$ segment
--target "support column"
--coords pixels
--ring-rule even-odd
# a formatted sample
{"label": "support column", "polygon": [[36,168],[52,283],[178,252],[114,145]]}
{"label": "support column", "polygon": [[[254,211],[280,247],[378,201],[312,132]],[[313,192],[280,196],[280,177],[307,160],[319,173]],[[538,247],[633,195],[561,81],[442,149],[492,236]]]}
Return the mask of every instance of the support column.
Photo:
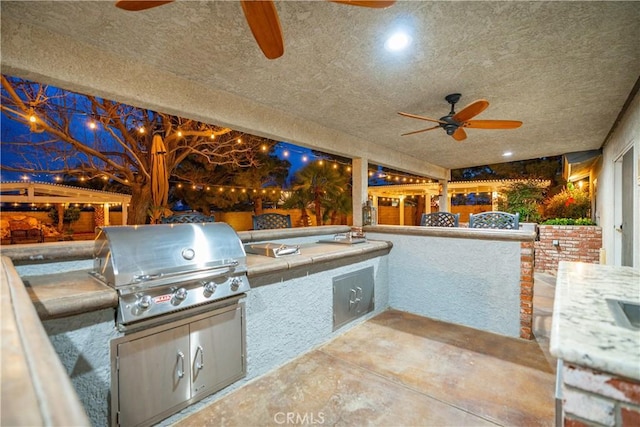
{"label": "support column", "polygon": [[122,225],[127,225],[128,219],[128,208],[127,203],[123,202],[122,205]]}
{"label": "support column", "polygon": [[405,225],[404,218],[404,206],[405,195],[401,195],[399,199],[399,210],[400,208],[399,215],[399,225]]}
{"label": "support column", "polygon": [[105,203],[103,206],[103,225],[107,226],[110,225],[110,207],[109,203]]}
{"label": "support column", "polygon": [[378,220],[379,211],[379,207],[378,204],[379,202],[379,198],[376,194],[375,196],[374,194],[372,204],[375,210],[375,219],[374,224],[377,225],[378,225],[379,218]]}
{"label": "support column", "polygon": [[448,194],[448,180],[439,180],[439,192],[440,196],[439,205],[439,211],[444,212],[451,212],[451,200]]}
{"label": "support column", "polygon": [[365,158],[354,158],[352,161],[352,198],[353,220],[353,226],[362,226],[363,224],[362,212],[364,204],[368,199],[368,160]]}

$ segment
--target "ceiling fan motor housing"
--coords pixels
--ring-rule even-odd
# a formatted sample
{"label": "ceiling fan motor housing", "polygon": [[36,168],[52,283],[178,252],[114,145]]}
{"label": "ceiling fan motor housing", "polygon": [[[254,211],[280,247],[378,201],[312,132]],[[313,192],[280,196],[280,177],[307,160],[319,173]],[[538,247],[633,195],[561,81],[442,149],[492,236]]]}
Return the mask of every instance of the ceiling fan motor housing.
{"label": "ceiling fan motor housing", "polygon": [[460,125],[460,123],[459,123],[454,120],[453,119],[451,115],[447,115],[447,116],[442,117],[441,116],[440,121],[445,123],[440,123],[440,125],[446,132],[449,136],[453,135]]}

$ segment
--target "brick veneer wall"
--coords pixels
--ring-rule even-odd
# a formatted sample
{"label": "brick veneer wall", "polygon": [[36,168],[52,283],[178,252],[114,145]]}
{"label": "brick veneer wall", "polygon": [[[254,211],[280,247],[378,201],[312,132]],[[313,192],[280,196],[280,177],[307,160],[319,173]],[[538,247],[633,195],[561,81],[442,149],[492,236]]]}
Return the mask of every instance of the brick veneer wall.
{"label": "brick veneer wall", "polygon": [[[600,249],[602,246],[602,231],[600,227],[596,226],[569,226],[547,225],[538,225],[539,236],[539,240],[535,242],[535,271],[557,271],[559,261],[570,261],[574,262],[599,263],[600,255]],[[558,246],[552,244],[554,240],[558,240]]]}
{"label": "brick veneer wall", "polygon": [[640,383],[611,374],[572,364],[565,364],[562,371],[563,385],[563,424],[567,427],[608,426],[635,427],[640,426]]}
{"label": "brick veneer wall", "polygon": [[527,339],[533,339],[532,329],[533,321],[533,295],[534,273],[534,242],[521,242],[520,279],[520,338]]}

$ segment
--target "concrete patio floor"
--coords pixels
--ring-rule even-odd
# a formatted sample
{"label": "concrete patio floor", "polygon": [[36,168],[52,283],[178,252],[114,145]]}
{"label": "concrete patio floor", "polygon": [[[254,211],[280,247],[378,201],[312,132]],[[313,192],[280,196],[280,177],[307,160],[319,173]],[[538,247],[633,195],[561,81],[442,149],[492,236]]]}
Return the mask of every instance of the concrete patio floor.
{"label": "concrete patio floor", "polygon": [[556,278],[548,274],[536,274],[534,306],[534,324],[535,342],[501,336],[393,310],[386,311],[329,342],[216,401],[178,423],[179,426],[223,426],[334,425],[345,426],[471,426],[492,425],[517,426],[554,426],[554,408],[555,360],[549,355],[548,346]]}

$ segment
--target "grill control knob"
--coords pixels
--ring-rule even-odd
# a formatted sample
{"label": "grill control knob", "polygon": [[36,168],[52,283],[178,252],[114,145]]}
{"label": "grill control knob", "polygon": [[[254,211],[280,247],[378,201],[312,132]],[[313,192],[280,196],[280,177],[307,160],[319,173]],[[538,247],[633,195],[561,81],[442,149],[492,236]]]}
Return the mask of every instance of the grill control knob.
{"label": "grill control knob", "polygon": [[174,293],[174,298],[179,301],[186,299],[187,295],[187,290],[184,288],[178,288]]}
{"label": "grill control knob", "polygon": [[150,306],[152,302],[152,298],[148,295],[144,295],[137,300],[136,305],[139,309],[144,310],[148,309]]}
{"label": "grill control knob", "polygon": [[207,282],[204,282],[204,292],[207,294],[211,294],[215,293],[217,286],[215,282],[211,281]]}
{"label": "grill control knob", "polygon": [[233,278],[231,283],[230,286],[231,290],[233,291],[237,291],[239,288],[242,282],[241,283],[241,279],[237,278]]}

